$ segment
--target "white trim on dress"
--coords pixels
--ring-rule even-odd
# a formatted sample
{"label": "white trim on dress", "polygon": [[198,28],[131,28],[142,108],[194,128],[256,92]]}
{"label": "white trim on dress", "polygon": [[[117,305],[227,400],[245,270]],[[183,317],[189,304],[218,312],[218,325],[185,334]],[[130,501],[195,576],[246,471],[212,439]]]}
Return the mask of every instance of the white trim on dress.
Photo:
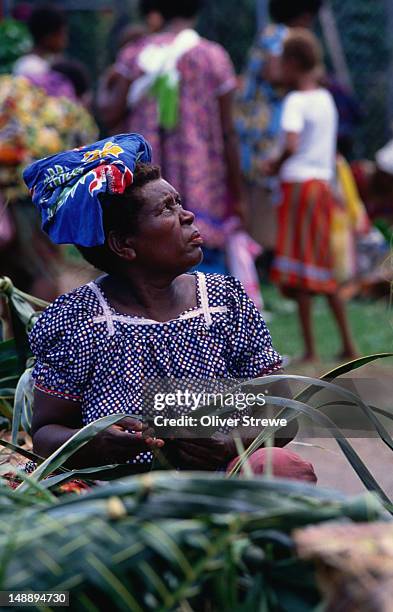
{"label": "white trim on dress", "polygon": [[199,288],[201,300],[201,306],[204,316],[207,329],[212,325],[212,319],[209,306],[208,296],[206,282],[206,275],[200,272],[197,272],[197,277]]}
{"label": "white trim on dress", "polygon": [[107,323],[108,333],[109,336],[114,336],[115,332],[113,321],[113,316],[111,311],[104,297],[96,283],[92,281],[87,284],[97,297],[97,298],[103,311],[103,320],[106,320]]}
{"label": "white trim on dress", "polygon": [[98,300],[104,313],[93,318],[94,323],[106,322],[108,329],[108,335],[111,336],[115,335],[114,321],[118,321],[127,324],[140,326],[155,325],[164,325],[179,320],[186,320],[203,315],[207,329],[212,325],[212,314],[219,313],[226,313],[228,310],[227,306],[209,306],[207,287],[205,274],[197,271],[196,275],[200,297],[201,306],[183,313],[177,317],[168,321],[161,322],[143,317],[138,317],[113,313],[100,289],[93,280],[88,285],[94,293]]}

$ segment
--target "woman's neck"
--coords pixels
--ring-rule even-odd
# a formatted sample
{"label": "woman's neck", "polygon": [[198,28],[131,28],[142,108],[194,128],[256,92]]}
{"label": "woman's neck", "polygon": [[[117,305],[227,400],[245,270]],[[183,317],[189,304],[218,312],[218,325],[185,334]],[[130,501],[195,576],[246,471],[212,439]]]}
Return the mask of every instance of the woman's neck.
{"label": "woman's neck", "polygon": [[96,281],[102,287],[112,306],[119,312],[145,316],[165,320],[171,318],[188,307],[189,296],[184,302],[186,288],[183,275],[177,276],[148,277],[145,270],[143,276],[136,273],[131,277],[126,277],[111,275],[102,276]]}
{"label": "woman's neck", "polygon": [[175,18],[166,23],[163,29],[164,32],[170,32],[176,34],[186,29],[193,29],[195,25],[195,19]]}
{"label": "woman's neck", "polygon": [[311,75],[307,74],[299,78],[296,85],[296,90],[301,91],[310,91],[314,90],[319,89],[320,85],[320,84],[316,78],[315,75]]}

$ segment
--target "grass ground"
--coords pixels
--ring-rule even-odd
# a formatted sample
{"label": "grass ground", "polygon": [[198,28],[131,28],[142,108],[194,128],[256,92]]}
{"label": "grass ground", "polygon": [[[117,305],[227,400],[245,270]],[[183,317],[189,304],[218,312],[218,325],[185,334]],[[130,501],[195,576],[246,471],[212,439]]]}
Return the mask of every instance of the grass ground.
{"label": "grass ground", "polygon": [[[348,314],[353,335],[360,355],[393,351],[393,314],[388,299],[376,300],[357,299],[348,303]],[[264,285],[262,291],[265,304],[265,308],[268,312],[267,317],[267,324],[272,335],[274,345],[281,353],[293,358],[301,356],[303,352],[303,344],[295,304],[283,298],[276,287]],[[325,300],[321,297],[316,297],[314,305],[313,319],[318,352],[322,363],[333,363],[337,361],[337,356],[341,350],[338,333]]]}

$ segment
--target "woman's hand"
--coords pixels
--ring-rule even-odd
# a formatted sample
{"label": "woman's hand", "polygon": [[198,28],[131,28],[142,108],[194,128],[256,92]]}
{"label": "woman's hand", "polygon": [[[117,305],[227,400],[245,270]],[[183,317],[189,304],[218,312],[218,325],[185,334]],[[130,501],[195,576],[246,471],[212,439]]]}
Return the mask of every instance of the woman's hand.
{"label": "woman's hand", "polygon": [[279,160],[275,159],[268,159],[261,161],[260,166],[261,171],[264,176],[274,176],[279,173],[280,165]]}
{"label": "woman's hand", "polygon": [[96,437],[99,445],[99,451],[106,463],[124,463],[138,455],[140,452],[152,451],[156,448],[162,448],[164,445],[164,441],[154,437],[154,430],[147,424],[135,419],[127,417],[102,432]]}
{"label": "woman's hand", "polygon": [[268,176],[273,176],[278,175],[280,170],[282,166],[286,161],[298,151],[299,145],[300,140],[299,133],[295,132],[285,132],[285,144],[281,153],[278,157],[274,158],[267,159],[260,162],[260,169],[263,175]]}
{"label": "woman's hand", "polygon": [[171,440],[167,441],[167,446],[163,451],[173,466],[185,470],[214,470],[227,464],[237,454],[234,440],[230,436],[217,432],[209,438],[186,438]]}
{"label": "woman's hand", "polygon": [[[164,440],[154,438],[154,431],[149,425],[133,418],[126,417],[114,425],[99,433],[84,446],[71,456],[65,465],[71,468],[83,468],[116,463],[124,463],[135,458],[139,453],[163,447]],[[81,405],[76,402],[52,396],[34,388],[34,407],[32,425],[33,448],[35,453],[43,457],[47,457],[51,454],[82,428],[82,412]],[[145,469],[148,464],[144,464]]]}

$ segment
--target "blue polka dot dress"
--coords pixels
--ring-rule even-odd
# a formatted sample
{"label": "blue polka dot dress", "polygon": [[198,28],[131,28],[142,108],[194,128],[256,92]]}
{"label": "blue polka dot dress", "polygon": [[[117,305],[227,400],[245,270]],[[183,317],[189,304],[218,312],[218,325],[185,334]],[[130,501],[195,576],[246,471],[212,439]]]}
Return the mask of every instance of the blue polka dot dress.
{"label": "blue polka dot dress", "polygon": [[[147,389],[151,392],[174,390],[198,380],[207,381],[249,379],[269,374],[281,367],[281,357],[273,348],[270,334],[260,314],[253,303],[247,296],[240,282],[233,277],[195,272],[197,291],[197,306],[184,312],[175,319],[163,323],[141,317],[120,314],[112,308],[98,284],[92,282],[59,297],[46,309],[32,329],[29,338],[32,351],[36,358],[33,376],[36,388],[50,395],[80,403],[83,423],[87,424],[108,414],[123,413],[146,416]],[[159,413],[170,417],[189,412],[189,408],[178,406]],[[139,454],[133,462],[151,463],[151,452]]]}

